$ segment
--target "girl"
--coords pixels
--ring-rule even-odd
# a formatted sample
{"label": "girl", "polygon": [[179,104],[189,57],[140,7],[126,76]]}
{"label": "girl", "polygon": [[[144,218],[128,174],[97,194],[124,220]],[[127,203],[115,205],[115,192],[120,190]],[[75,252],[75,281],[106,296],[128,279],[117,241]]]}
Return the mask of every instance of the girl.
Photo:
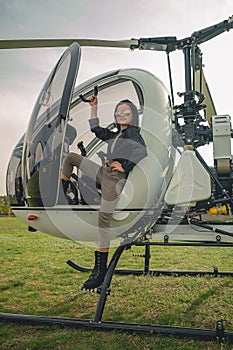
{"label": "girl", "polygon": [[89,103],[91,107],[91,118],[89,122],[91,130],[100,139],[107,142],[108,146],[107,151],[107,160],[105,164],[101,166],[88,159],[76,153],[70,153],[65,157],[61,176],[65,194],[69,183],[69,180],[75,166],[101,186],[101,199],[98,223],[99,231],[99,249],[95,253],[95,263],[92,274],[84,284],[82,289],[93,289],[99,287],[103,282],[107,268],[107,260],[110,243],[110,222],[118,200],[123,184],[129,173],[137,163],[147,155],[146,147],[138,126],[138,112],[136,107],[130,100],[123,100],[118,103],[115,108],[114,115],[117,128],[117,131],[112,131],[107,128],[103,128],[99,126],[98,109],[98,100],[97,96],[93,95],[89,97]]}

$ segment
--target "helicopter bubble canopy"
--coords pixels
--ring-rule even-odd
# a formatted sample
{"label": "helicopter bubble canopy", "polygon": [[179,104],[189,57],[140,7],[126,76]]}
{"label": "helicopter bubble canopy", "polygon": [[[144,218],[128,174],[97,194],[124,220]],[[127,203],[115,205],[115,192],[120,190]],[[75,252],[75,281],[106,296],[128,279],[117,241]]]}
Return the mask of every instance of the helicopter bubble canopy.
{"label": "helicopter bubble canopy", "polygon": [[[98,114],[101,126],[116,130],[114,115],[115,106],[120,100],[129,99],[135,104],[139,113],[139,120],[140,132],[147,146],[147,156],[134,167],[122,185],[118,203],[111,220],[111,244],[118,244],[120,239],[133,240],[147,231],[156,220],[161,211],[161,204],[173,167],[171,128],[172,115],[170,101],[167,90],[161,81],[152,74],[145,70],[132,68],[120,69],[104,73],[89,80],[77,86],[72,94],[72,89],[77,72],[80,51],[75,44],[73,51],[69,49],[61,58],[46,82],[37,100],[25,137],[22,165],[22,176],[24,189],[25,207],[14,208],[14,213],[35,229],[56,236],[70,239],[81,242],[98,242],[98,217],[100,208],[101,190],[82,173],[74,168],[76,179],[71,181],[70,196],[78,196],[78,200],[70,202],[63,194],[60,178],[63,159],[70,152],[80,153],[79,144],[83,142],[87,158],[100,165],[106,160],[107,143],[100,140],[91,132],[89,124],[90,112],[90,105],[82,101],[80,94],[87,98],[93,94],[94,87],[98,85]],[[67,84],[70,88],[70,95],[63,92],[61,86],[67,90]],[[29,222],[29,215],[34,215],[35,220]],[[78,53],[74,60],[74,52]]]}

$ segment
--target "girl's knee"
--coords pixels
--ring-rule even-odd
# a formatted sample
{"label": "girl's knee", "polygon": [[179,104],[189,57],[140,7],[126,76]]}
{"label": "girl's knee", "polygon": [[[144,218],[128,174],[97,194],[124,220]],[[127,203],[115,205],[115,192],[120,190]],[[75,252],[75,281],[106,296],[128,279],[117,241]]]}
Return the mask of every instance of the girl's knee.
{"label": "girl's knee", "polygon": [[68,153],[65,157],[66,160],[71,160],[75,157],[76,153],[75,152],[72,152]]}
{"label": "girl's knee", "polygon": [[74,167],[74,165],[79,166],[83,158],[82,156],[74,152],[71,152],[67,154],[65,158],[65,161],[73,165]]}

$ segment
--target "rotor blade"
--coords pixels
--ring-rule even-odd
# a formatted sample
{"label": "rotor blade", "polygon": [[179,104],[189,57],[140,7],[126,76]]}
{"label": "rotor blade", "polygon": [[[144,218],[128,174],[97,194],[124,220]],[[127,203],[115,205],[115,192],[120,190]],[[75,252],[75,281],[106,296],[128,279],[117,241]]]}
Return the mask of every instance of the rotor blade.
{"label": "rotor blade", "polygon": [[61,47],[68,46],[74,42],[78,42],[80,46],[106,47],[126,48],[133,49],[138,47],[138,39],[122,40],[106,40],[84,39],[27,39],[19,40],[15,40],[0,40],[0,49],[8,49],[29,48],[33,48],[56,47]]}
{"label": "rotor blade", "polygon": [[226,31],[228,31],[233,28],[233,16],[232,16],[227,19],[229,20],[225,20],[219,23],[203,29],[193,33],[191,37],[195,40],[197,44],[200,44],[209,40],[221,34]]}
{"label": "rotor blade", "polygon": [[206,118],[209,124],[211,124],[211,118],[212,116],[217,114],[212,97],[210,93],[210,91],[203,72],[202,70],[202,74],[201,78],[202,82],[201,87],[200,84],[200,70],[196,70],[195,73],[195,90],[202,93],[205,97],[203,103],[206,104]]}

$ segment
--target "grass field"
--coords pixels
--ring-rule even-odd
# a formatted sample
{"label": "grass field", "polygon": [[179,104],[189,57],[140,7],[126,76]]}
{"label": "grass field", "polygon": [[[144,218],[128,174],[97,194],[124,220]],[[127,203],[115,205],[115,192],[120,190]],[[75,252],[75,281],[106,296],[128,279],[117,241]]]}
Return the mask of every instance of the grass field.
{"label": "grass field", "polygon": [[[25,224],[16,218],[0,218],[0,269],[1,273],[0,292],[0,312],[4,312],[75,318],[92,319],[98,298],[96,294],[81,291],[80,287],[89,274],[75,271],[65,263],[69,259],[85,266],[91,266],[93,261],[93,250],[76,243],[51,237],[41,233],[29,233]],[[226,331],[233,331],[233,278],[204,276],[191,277],[147,276],[124,276],[114,275],[111,287],[111,295],[108,297],[103,317],[103,321],[108,321],[165,325],[200,328],[215,329],[217,319],[223,319]],[[108,349],[115,350],[136,349],[145,350],[150,349],[167,350],[171,349],[180,350],[233,350],[233,344],[210,342],[205,342],[189,339],[178,339],[173,337],[151,336],[111,332],[107,333],[72,329],[60,329],[56,327],[49,327],[6,324],[1,323],[0,328],[0,349],[29,350],[48,349],[91,350]],[[186,269],[213,270],[213,266],[217,266],[220,271],[233,271],[233,248],[179,247],[151,247],[151,269]],[[143,267],[143,259],[132,255],[145,252],[143,247],[134,247],[124,253],[117,267],[122,268],[130,267],[135,269]]]}

